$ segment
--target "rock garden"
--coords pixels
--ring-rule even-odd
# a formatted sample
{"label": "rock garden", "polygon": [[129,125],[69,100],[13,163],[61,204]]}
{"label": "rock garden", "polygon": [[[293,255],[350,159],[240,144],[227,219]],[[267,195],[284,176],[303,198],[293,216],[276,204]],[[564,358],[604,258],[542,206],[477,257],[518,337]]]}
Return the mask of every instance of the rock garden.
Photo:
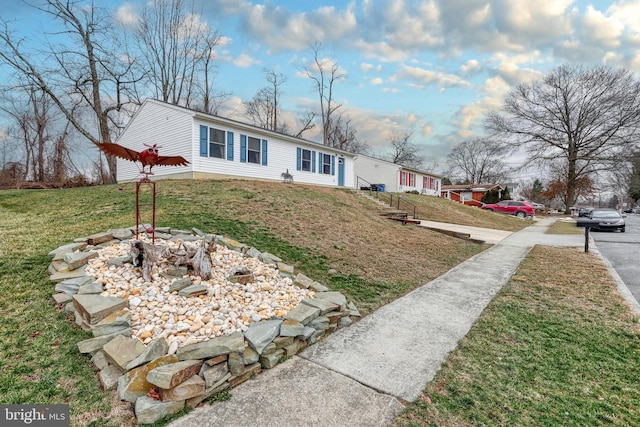
{"label": "rock garden", "polygon": [[106,231],[80,238],[51,252],[50,280],[56,284],[53,299],[75,315],[75,322],[94,336],[76,343],[79,351],[91,358],[102,386],[106,390],[116,390],[120,399],[131,402],[139,424],[152,423],[189,407],[193,408],[224,390],[235,387],[266,369],[270,369],[338,328],[347,326],[360,317],[357,308],[340,293],[332,291],[302,274],[276,256],[225,237],[193,230],[156,229],[153,239],[133,227]]}

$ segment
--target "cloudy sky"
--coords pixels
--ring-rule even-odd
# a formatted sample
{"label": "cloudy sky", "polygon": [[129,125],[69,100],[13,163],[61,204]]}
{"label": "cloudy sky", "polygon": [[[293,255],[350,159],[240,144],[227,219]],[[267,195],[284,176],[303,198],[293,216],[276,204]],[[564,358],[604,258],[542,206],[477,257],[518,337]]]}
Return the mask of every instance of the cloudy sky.
{"label": "cloudy sky", "polygon": [[[360,137],[378,153],[384,152],[386,137],[395,130],[413,132],[412,142],[424,148],[425,157],[438,163],[438,170],[446,169],[446,154],[465,138],[482,135],[482,117],[487,110],[499,108],[505,95],[517,84],[539,78],[560,64],[577,63],[589,65],[604,64],[640,72],[640,0],[605,1],[601,0],[372,0],[344,1],[317,0],[208,0],[202,2],[202,19],[223,36],[216,52],[218,63],[217,85],[232,94],[226,114],[233,117],[242,101],[251,99],[256,92],[267,84],[262,69],[273,69],[288,77],[283,87],[283,109],[293,112],[317,108],[318,102],[312,81],[299,71],[313,59],[310,45],[321,42],[321,56],[338,64],[345,77],[334,85],[334,98],[344,106],[340,110],[350,117]],[[108,0],[99,2],[113,9],[114,17],[124,24],[136,19],[136,1]],[[27,18],[30,10],[20,7],[12,11],[19,18]],[[304,134],[313,140],[314,134]]]}

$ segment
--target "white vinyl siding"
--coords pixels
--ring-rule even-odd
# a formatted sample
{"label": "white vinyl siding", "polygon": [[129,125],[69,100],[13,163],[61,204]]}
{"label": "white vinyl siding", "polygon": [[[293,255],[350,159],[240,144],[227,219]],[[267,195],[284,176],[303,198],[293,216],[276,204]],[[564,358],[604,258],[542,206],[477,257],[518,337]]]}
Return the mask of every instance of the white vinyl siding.
{"label": "white vinyl siding", "polygon": [[[153,169],[154,177],[199,178],[225,176],[236,178],[261,179],[282,181],[282,174],[288,171],[293,177],[293,182],[319,185],[338,186],[338,157],[344,158],[344,186],[353,188],[355,181],[354,168],[354,155],[300,139],[267,131],[232,120],[203,114],[184,108],[148,99],[140,108],[119,139],[118,144],[140,151],[144,148],[143,143],[160,145],[160,155],[182,155],[190,163],[183,167],[171,167],[157,166]],[[133,162],[118,161],[118,181],[137,178],[139,169]],[[319,173],[318,155],[321,151],[327,157],[327,173]],[[312,168],[310,172],[298,170],[298,152],[305,150],[305,167]]]}
{"label": "white vinyl siding", "polygon": [[384,184],[386,192],[399,192],[399,187],[398,181],[399,179],[399,166],[392,163],[383,161],[367,156],[359,155],[355,162],[355,175],[362,178],[371,184]]}
{"label": "white vinyl siding", "polygon": [[[356,176],[365,180],[371,184],[385,184],[385,191],[395,192],[416,191],[427,195],[440,196],[439,191],[441,178],[422,173],[416,170],[405,170],[399,165],[389,162],[364,155],[358,155],[355,161],[354,172]],[[427,177],[431,179],[434,189],[425,189],[423,183],[428,182]],[[363,181],[358,184],[363,187]]]}
{"label": "white vinyl siding", "polygon": [[[118,139],[117,143],[128,148],[138,151],[145,149],[144,143],[151,145],[156,143],[159,147],[159,155],[164,156],[179,155],[185,158],[188,162],[193,163],[194,154],[192,132],[192,119],[191,115],[180,110],[168,108],[162,103],[146,102],[137,112]],[[125,181],[135,179],[140,176],[140,164],[117,158],[117,181]],[[186,173],[191,173],[191,165],[185,166],[157,166],[152,169],[154,177],[157,176]]]}

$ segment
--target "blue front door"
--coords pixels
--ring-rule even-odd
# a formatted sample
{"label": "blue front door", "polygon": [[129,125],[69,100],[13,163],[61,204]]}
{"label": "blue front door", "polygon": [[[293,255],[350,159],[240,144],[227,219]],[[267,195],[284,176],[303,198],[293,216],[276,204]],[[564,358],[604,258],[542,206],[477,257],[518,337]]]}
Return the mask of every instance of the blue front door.
{"label": "blue front door", "polygon": [[338,185],[340,186],[344,186],[344,158],[340,157],[339,159],[338,157]]}

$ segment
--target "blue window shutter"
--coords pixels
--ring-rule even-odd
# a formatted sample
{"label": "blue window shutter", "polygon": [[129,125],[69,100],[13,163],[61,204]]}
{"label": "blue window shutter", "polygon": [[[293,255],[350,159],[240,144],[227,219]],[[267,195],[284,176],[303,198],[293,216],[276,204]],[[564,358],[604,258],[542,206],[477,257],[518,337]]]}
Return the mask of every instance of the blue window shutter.
{"label": "blue window shutter", "polygon": [[298,147],[297,150],[297,157],[296,170],[300,171],[302,168],[302,149]]}
{"label": "blue window shutter", "polygon": [[316,152],[314,151],[311,152],[312,164],[312,172],[315,173],[316,171]]}
{"label": "blue window shutter", "polygon": [[268,145],[268,141],[265,139],[263,139],[262,142],[262,146],[261,161],[262,165],[266,166],[267,164],[267,157]]}
{"label": "blue window shutter", "polygon": [[234,157],[234,136],[233,132],[228,131],[227,134],[227,160],[233,161]]}
{"label": "blue window shutter", "polygon": [[331,158],[331,175],[335,176],[335,155],[332,155]]}
{"label": "blue window shutter", "polygon": [[208,157],[208,127],[203,125],[200,125],[200,156]]}
{"label": "blue window shutter", "polygon": [[240,137],[240,141],[241,145],[240,150],[240,161],[244,163],[246,163],[247,147],[247,136],[241,134]]}
{"label": "blue window shutter", "polygon": [[318,152],[318,173],[321,174],[323,173],[323,154],[322,152]]}

